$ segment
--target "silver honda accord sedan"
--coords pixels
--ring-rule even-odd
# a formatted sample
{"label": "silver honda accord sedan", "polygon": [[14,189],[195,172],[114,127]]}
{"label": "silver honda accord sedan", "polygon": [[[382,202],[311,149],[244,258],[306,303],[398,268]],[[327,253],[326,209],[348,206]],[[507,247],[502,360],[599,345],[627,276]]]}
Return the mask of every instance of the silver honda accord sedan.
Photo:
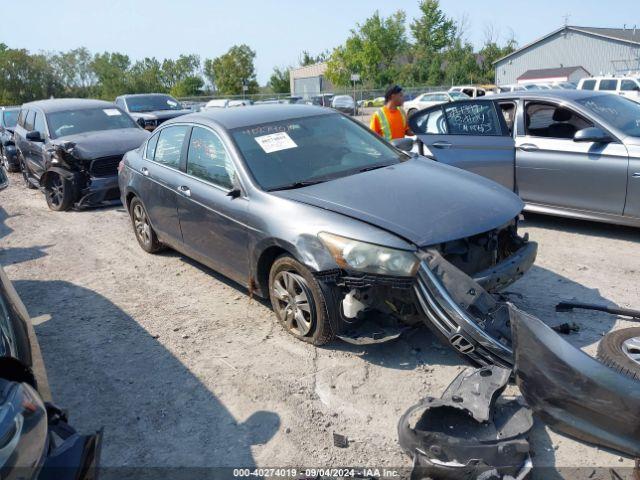
{"label": "silver honda accord sedan", "polygon": [[520,278],[534,262],[538,246],[517,234],[518,218],[524,204],[513,192],[485,178],[398,150],[355,121],[333,110],[303,105],[266,105],[235,109],[212,110],[183,116],[163,123],[141,147],[126,154],[119,168],[119,185],[139,246],[149,254],[169,246],[229,277],[257,295],[269,298],[279,322],[295,337],[319,346],[337,336],[351,343],[373,343],[395,338],[409,327],[424,322],[461,353],[477,363],[512,364],[508,308],[491,294]]}
{"label": "silver honda accord sedan", "polygon": [[472,171],[491,179],[518,193],[529,211],[640,227],[640,104],[614,94],[581,90],[543,90],[526,92],[514,92],[492,96],[485,100],[470,100],[422,110],[409,119],[411,128],[437,161]]}

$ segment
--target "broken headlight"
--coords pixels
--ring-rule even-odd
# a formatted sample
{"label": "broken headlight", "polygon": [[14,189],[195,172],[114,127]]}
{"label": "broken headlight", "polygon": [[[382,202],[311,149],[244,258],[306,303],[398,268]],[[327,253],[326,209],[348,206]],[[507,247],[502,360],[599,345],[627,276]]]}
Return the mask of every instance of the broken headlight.
{"label": "broken headlight", "polygon": [[[47,417],[45,408],[36,391],[27,384],[8,381],[0,379],[0,471],[7,472],[14,468],[23,468],[34,469],[40,466],[47,442]],[[12,478],[11,472],[8,478]]]}
{"label": "broken headlight", "polygon": [[398,276],[414,276],[419,266],[419,260],[413,252],[394,249],[347,238],[322,231],[318,236],[334,258],[340,268],[374,274]]}

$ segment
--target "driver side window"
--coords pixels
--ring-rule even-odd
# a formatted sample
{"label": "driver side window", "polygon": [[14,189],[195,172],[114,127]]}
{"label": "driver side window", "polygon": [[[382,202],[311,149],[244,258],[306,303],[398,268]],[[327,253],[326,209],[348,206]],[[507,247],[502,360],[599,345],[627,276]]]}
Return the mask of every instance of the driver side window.
{"label": "driver side window", "polygon": [[198,127],[194,127],[191,136],[188,150],[187,165],[187,174],[191,175],[229,190],[233,188],[234,184],[235,170],[231,159],[218,135],[206,129]]}
{"label": "driver side window", "polygon": [[568,108],[557,105],[534,102],[527,102],[525,109],[525,131],[526,135],[548,138],[565,139],[572,139],[577,131],[594,126],[592,123]]}

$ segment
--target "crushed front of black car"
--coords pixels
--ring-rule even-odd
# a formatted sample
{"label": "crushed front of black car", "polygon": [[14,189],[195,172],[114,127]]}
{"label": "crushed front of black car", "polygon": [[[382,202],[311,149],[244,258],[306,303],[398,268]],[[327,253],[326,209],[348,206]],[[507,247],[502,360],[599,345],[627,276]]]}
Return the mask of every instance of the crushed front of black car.
{"label": "crushed front of black car", "polygon": [[120,199],[118,183],[117,170],[122,155],[114,155],[91,159],[84,158],[77,153],[73,142],[65,142],[51,146],[46,153],[47,157],[45,165],[45,171],[40,180],[42,186],[46,185],[48,176],[52,173],[56,173],[68,181],[73,190],[74,206],[78,208],[110,205],[119,203]]}
{"label": "crushed front of black car", "polygon": [[340,338],[351,343],[376,343],[397,337],[408,328],[425,323],[453,348],[476,364],[510,367],[513,363],[508,306],[497,293],[522,277],[534,263],[537,253],[537,244],[517,234],[517,218],[505,225],[478,235],[417,249],[393,260],[393,252],[380,251],[379,257],[387,256],[397,267],[395,274],[382,274],[378,272],[359,272],[352,266],[358,262],[366,262],[367,253],[352,254],[356,247],[336,247],[354,258],[342,263],[341,268],[317,272],[316,276],[326,288],[334,302],[335,331]]}

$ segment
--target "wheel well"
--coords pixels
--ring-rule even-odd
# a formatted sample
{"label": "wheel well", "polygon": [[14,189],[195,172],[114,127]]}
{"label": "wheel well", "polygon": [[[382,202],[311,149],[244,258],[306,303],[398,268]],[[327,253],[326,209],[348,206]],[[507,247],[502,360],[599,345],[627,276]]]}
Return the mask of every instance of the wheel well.
{"label": "wheel well", "polygon": [[128,212],[131,202],[136,196],[133,192],[129,192],[126,196],[126,206]]}
{"label": "wheel well", "polygon": [[258,260],[256,272],[258,286],[265,297],[268,297],[269,290],[268,286],[270,269],[276,259],[281,255],[285,254],[293,256],[290,252],[283,248],[278,246],[271,246],[263,251]]}

